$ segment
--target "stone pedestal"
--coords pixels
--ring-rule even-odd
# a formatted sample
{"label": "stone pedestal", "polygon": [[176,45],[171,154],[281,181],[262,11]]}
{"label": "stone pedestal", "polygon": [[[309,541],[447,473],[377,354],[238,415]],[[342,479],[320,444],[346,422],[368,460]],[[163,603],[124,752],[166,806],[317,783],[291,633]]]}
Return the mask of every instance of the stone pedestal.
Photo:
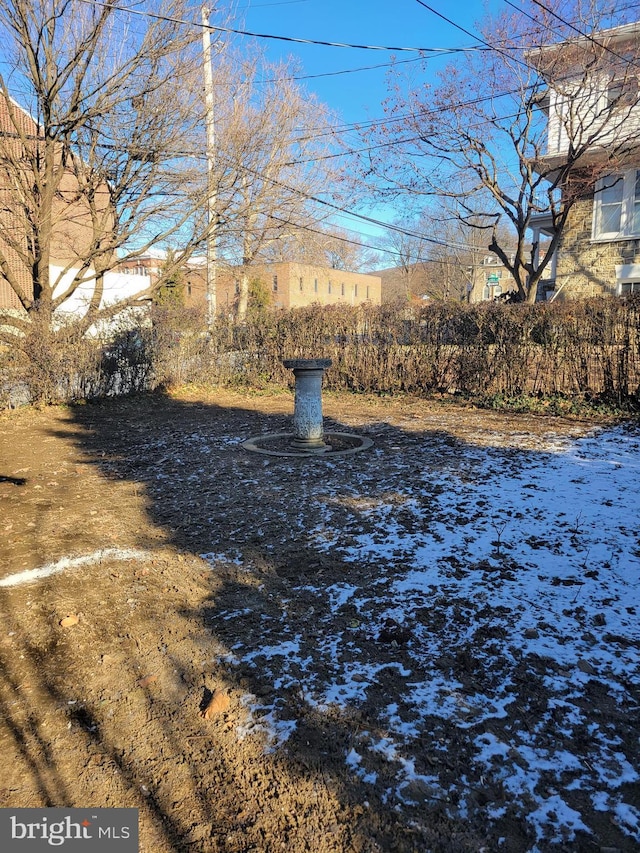
{"label": "stone pedestal", "polygon": [[323,373],[332,363],[330,359],[291,359],[283,361],[284,366],[293,371],[295,378],[295,395],[293,424],[294,428],[294,438],[292,442],[292,447],[309,452],[321,453],[329,449],[324,440],[321,390]]}

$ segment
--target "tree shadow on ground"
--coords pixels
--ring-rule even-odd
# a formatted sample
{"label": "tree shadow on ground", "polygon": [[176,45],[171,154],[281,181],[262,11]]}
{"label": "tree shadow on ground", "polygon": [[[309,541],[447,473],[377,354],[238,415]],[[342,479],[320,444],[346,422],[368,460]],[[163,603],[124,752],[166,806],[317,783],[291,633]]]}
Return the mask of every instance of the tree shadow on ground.
{"label": "tree shadow on ground", "polygon": [[[33,586],[1,590],[9,636],[0,649],[3,684],[0,701],[16,764],[5,784],[5,804],[18,805],[135,806],[140,808],[143,850],[262,851],[456,851],[479,850],[486,842],[508,852],[529,850],[534,840],[524,818],[509,808],[505,795],[473,775],[471,737],[441,720],[422,730],[410,756],[399,750],[371,758],[365,775],[356,761],[363,735],[380,744],[390,739],[378,711],[394,704],[401,709],[409,672],[413,682],[445,671],[468,683],[469,693],[492,686],[460,647],[430,670],[418,660],[413,638],[397,632],[384,607],[377,623],[350,607],[348,598],[330,608],[330,597],[348,586],[371,590],[380,581],[375,564],[349,560],[322,537],[339,528],[356,543],[359,531],[375,537],[375,519],[364,521],[363,504],[384,500],[397,517],[403,513],[402,481],[421,476],[427,464],[435,478],[455,468],[473,478],[475,446],[442,429],[403,429],[370,417],[357,430],[375,438],[375,452],[308,460],[266,457],[241,450],[239,442],[251,436],[290,429],[290,414],[271,400],[272,411],[189,402],[160,395],[74,407],[70,425],[57,436],[97,470],[104,510],[116,513],[124,490],[133,487],[140,517],[124,529],[116,544],[146,551],[148,556],[110,557],[90,568],[53,576]],[[355,653],[376,673],[353,702],[340,703],[341,673]],[[314,660],[316,680],[335,685],[336,702],[315,696],[304,672],[286,659],[293,648],[297,659]],[[522,715],[534,715],[541,696],[531,686],[532,673],[522,667]],[[475,810],[445,794],[463,774],[476,791]],[[414,779],[401,801],[392,792],[397,773],[411,760],[415,762]],[[206,696],[224,696],[220,712],[206,721],[198,715]],[[65,632],[57,619],[63,612],[80,613],[80,633]],[[486,812],[494,804],[507,805],[503,822],[490,827]],[[351,420],[326,419],[326,429],[352,432]],[[624,836],[611,827],[606,840],[630,851]],[[15,774],[31,776],[26,802]],[[392,476],[386,469],[385,453],[402,461]],[[425,621],[434,601],[424,600]],[[281,723],[295,722],[285,736]],[[114,545],[115,536],[94,546]]]}

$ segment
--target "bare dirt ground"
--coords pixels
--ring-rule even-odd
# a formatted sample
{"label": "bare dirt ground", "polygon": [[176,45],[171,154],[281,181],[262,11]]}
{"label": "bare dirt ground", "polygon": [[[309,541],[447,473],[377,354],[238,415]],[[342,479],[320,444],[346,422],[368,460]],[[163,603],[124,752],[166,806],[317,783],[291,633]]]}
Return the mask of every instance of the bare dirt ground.
{"label": "bare dirt ground", "polygon": [[[531,850],[534,842],[521,822],[507,814],[497,829],[488,827],[482,811],[495,792],[479,792],[476,812],[461,821],[446,802],[431,798],[402,808],[378,786],[365,782],[344,759],[361,731],[374,728],[376,707],[401,687],[392,669],[382,670],[379,685],[357,709],[320,713],[295,689],[255,666],[228,667],[235,645],[278,621],[286,602],[287,620],[310,647],[319,642],[320,618],[303,596],[290,593],[310,581],[330,587],[346,579],[366,585],[368,566],[349,564],[300,536],[300,528],[312,524],[315,507],[306,505],[305,483],[328,480],[327,487],[349,494],[362,476],[384,478],[385,454],[358,454],[327,465],[326,460],[283,460],[246,453],[237,442],[254,435],[291,429],[292,395],[186,391],[76,406],[11,412],[0,417],[0,578],[47,566],[51,574],[0,589],[0,757],[0,806],[134,806],[140,809],[141,851],[160,853],[171,851],[326,853],[520,851]],[[459,453],[466,442],[521,446],[543,434],[581,436],[593,425],[573,420],[528,418],[418,400],[325,395],[324,414],[331,428],[373,436],[377,448],[411,459],[417,445],[431,442],[434,456]],[[247,695],[272,700],[276,694],[283,719],[296,718],[296,731],[277,749],[256,729],[249,735]],[[538,847],[542,850],[634,850],[636,845],[613,826],[602,824],[597,838]],[[465,772],[465,754],[451,731],[447,751],[431,755],[425,738],[423,757],[453,779]],[[361,638],[371,660],[379,660],[408,639],[389,625],[390,637]],[[358,626],[353,614],[343,610],[344,632]],[[622,721],[621,737],[633,739],[633,720]],[[610,697],[593,695],[604,711]]]}

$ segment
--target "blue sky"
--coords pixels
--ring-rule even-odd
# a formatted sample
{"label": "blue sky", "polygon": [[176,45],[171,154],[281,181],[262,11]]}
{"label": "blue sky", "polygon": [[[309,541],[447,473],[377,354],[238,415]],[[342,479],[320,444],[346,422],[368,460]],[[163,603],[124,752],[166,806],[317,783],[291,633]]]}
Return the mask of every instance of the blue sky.
{"label": "blue sky", "polygon": [[[450,49],[475,46],[479,43],[471,35],[477,31],[476,23],[485,16],[488,8],[494,12],[502,8],[503,0],[424,0],[432,9],[448,18],[452,23],[447,22],[415,0],[238,0],[237,19],[230,25],[257,34],[370,46]],[[261,37],[257,42],[265,48],[271,61],[294,56],[299,60],[304,75],[315,75],[299,83],[337,112],[339,124],[349,124],[383,117],[382,103],[387,96],[386,74],[390,60],[417,60],[418,54],[413,52],[308,45]],[[383,229],[337,213],[333,220],[338,227],[348,229],[356,240],[364,239],[377,248],[384,244]],[[399,217],[398,210],[385,207],[368,207],[364,212],[376,219],[389,222]],[[449,55],[428,60],[428,73],[434,75],[456,56]],[[393,258],[385,254],[381,260],[383,266],[393,263]],[[335,74],[350,69],[361,69],[366,66],[384,66],[371,69]],[[211,24],[225,23],[212,14]],[[237,45],[242,46],[245,37],[233,38]],[[454,25],[458,25],[471,33],[466,34]]]}
{"label": "blue sky", "polygon": [[[239,0],[238,11],[239,28],[258,33],[324,41],[396,47],[453,48],[473,46],[474,40],[414,0]],[[381,102],[386,97],[385,67],[328,77],[318,77],[305,81],[304,85],[335,110],[348,122],[381,116]],[[394,54],[398,60],[414,58],[413,53],[306,45],[273,40],[260,40],[272,59],[293,55],[299,58],[307,75],[315,75],[388,63]],[[430,7],[471,32],[475,31],[475,23],[485,15],[485,0],[425,0]],[[446,64],[447,59],[434,59],[429,63],[434,72]],[[489,7],[495,10],[502,6],[501,0],[492,0]]]}

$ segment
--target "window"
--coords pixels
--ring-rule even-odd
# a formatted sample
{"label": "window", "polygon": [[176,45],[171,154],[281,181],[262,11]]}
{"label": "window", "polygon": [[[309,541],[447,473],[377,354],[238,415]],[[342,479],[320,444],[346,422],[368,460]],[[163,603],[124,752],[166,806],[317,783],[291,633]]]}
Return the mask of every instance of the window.
{"label": "window", "polygon": [[192,294],[192,285],[189,283],[188,282],[187,288],[188,296],[191,296]]}
{"label": "window", "polygon": [[626,295],[634,293],[640,293],[640,264],[632,263],[633,264],[616,265],[616,291],[618,295]]}
{"label": "window", "polygon": [[615,79],[610,80],[607,89],[607,106],[614,108],[632,107],[638,102],[638,81],[636,77],[631,77]]}
{"label": "window", "polygon": [[614,174],[603,179],[597,183],[594,198],[593,239],[612,239],[636,236],[640,235],[640,171],[635,169],[619,174]]}
{"label": "window", "polygon": [[278,279],[277,275],[273,275],[273,291],[276,292],[278,291]]}

